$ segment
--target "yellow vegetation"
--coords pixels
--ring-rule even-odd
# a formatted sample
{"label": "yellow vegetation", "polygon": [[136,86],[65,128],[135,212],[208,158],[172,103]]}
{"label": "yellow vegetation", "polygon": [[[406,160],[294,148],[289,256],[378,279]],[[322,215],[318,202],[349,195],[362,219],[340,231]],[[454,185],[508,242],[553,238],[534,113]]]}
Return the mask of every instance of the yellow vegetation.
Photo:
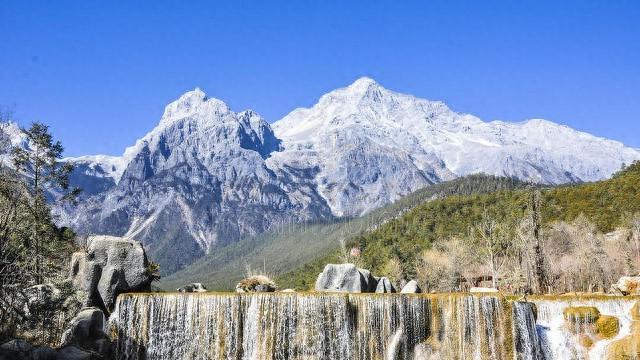
{"label": "yellow vegetation", "polygon": [[585,334],[581,334],[579,337],[579,342],[581,345],[582,346],[588,349],[589,348],[593,346],[594,342],[594,340],[589,335]]}

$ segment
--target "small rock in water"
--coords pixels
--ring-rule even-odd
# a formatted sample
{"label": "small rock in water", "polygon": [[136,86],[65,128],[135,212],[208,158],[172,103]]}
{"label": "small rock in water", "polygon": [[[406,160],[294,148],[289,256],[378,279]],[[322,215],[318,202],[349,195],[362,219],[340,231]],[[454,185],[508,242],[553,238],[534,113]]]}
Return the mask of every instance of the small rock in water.
{"label": "small rock in water", "polygon": [[207,292],[207,290],[205,286],[201,283],[192,283],[177,289],[178,292],[189,293],[195,292],[199,293],[203,292]]}
{"label": "small rock in water", "polygon": [[489,287],[471,287],[469,291],[471,293],[498,293],[499,291],[498,289]]}
{"label": "small rock in water", "polygon": [[377,286],[375,290],[376,293],[395,293],[396,291],[390,281],[387,277],[381,277],[378,281]]}
{"label": "small rock in water", "polygon": [[290,289],[285,289],[280,291],[280,292],[287,293],[293,293],[297,292],[293,289],[288,288]]}
{"label": "small rock in water", "polygon": [[421,289],[418,284],[417,281],[413,280],[411,280],[403,287],[400,293],[420,293],[422,292]]}

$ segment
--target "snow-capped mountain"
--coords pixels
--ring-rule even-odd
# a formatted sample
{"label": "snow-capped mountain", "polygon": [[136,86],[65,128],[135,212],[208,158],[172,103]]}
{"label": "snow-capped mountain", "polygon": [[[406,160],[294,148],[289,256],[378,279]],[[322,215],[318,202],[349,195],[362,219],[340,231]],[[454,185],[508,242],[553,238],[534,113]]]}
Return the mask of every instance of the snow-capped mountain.
{"label": "snow-capped mountain", "polygon": [[295,110],[273,125],[276,135],[282,139],[285,150],[273,157],[282,163],[315,163],[321,168],[316,177],[320,194],[325,198],[336,215],[357,215],[394,200],[410,191],[431,183],[473,173],[482,173],[515,177],[533,182],[553,184],[598,180],[608,177],[626,163],[640,158],[640,151],[625,146],[621,143],[593,136],[549,121],[536,119],[518,123],[497,121],[485,122],[472,115],[456,113],[441,102],[422,99],[388,90],[369,78],[360,78],[350,86],[325,94],[312,108]]}
{"label": "snow-capped mountain", "polygon": [[206,97],[202,91],[196,90],[185,94],[176,101],[168,105],[158,126],[126,150],[122,157],[85,157],[67,160],[78,164],[74,178],[88,183],[90,178],[98,179],[99,189],[91,188],[91,192],[78,207],[63,212],[64,222],[72,225],[81,232],[112,234],[136,238],[144,242],[152,257],[161,263],[164,273],[170,273],[188,264],[214,246],[226,244],[247,235],[256,234],[285,223],[300,222],[331,217],[331,211],[316,191],[313,183],[283,169],[271,169],[264,161],[281,148],[281,142],[274,135],[268,123],[253,111],[233,112],[222,101]]}
{"label": "snow-capped mountain", "polygon": [[[85,190],[77,208],[59,209],[62,223],[75,227],[80,233],[100,233],[134,237],[142,241],[165,274],[178,270],[216,247],[284,224],[346,216],[358,216],[431,184],[473,173],[513,176],[530,181],[553,184],[598,180],[608,177],[626,163],[640,159],[640,150],[626,147],[621,143],[597,137],[544,120],[531,120],[520,123],[495,121],[485,122],[471,115],[454,112],[441,102],[427,100],[387,90],[371,79],[361,78],[349,86],[326,94],[312,108],[295,110],[271,126],[254,111],[234,112],[222,101],[208,97],[199,89],[188,92],[167,106],[157,126],[118,157],[98,155],[64,159],[77,165],[71,182]],[[15,145],[23,141],[15,124],[1,124],[0,140]]]}

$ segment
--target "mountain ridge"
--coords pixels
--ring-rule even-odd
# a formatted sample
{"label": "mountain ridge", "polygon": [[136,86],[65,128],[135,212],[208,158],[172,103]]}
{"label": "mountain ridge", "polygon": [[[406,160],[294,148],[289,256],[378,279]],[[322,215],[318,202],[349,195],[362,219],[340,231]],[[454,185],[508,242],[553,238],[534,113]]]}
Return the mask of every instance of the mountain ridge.
{"label": "mountain ridge", "polygon": [[76,228],[81,233],[102,233],[140,239],[161,265],[165,274],[179,270],[213,249],[288,224],[326,219],[358,217],[424,187],[463,176],[477,173],[518,178],[529,182],[553,184],[593,181],[606,178],[625,164],[640,158],[640,150],[545,120],[534,119],[518,123],[499,121],[485,122],[475,116],[453,111],[444,102],[427,100],[385,89],[371,78],[360,78],[350,85],[325,94],[312,107],[296,109],[271,125],[254,110],[235,112],[221,100],[209,97],[200,88],[187,92],[167,105],[158,125],[118,156],[92,155],[63,159],[76,164],[71,183],[86,189],[78,207],[57,209],[61,223]]}

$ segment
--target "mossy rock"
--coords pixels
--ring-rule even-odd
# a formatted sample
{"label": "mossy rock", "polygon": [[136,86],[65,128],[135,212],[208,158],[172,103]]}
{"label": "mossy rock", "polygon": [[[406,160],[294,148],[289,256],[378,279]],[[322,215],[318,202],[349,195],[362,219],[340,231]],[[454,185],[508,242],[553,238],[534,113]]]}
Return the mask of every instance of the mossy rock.
{"label": "mossy rock", "polygon": [[595,325],[597,334],[601,337],[605,339],[611,339],[615,337],[618,333],[620,328],[620,323],[618,318],[614,316],[602,315],[597,319]]}
{"label": "mossy rock", "polygon": [[580,323],[584,324],[591,323],[595,323],[600,316],[600,312],[596,307],[584,306],[577,306],[575,307],[568,307],[564,309],[563,313],[566,321],[570,321],[574,323]]}
{"label": "mossy rock", "polygon": [[581,334],[579,337],[579,341],[580,345],[588,349],[592,347],[594,343],[594,341],[592,337],[586,334]]}
{"label": "mossy rock", "polygon": [[640,301],[636,301],[632,308],[631,309],[631,316],[633,320],[640,320]]}

